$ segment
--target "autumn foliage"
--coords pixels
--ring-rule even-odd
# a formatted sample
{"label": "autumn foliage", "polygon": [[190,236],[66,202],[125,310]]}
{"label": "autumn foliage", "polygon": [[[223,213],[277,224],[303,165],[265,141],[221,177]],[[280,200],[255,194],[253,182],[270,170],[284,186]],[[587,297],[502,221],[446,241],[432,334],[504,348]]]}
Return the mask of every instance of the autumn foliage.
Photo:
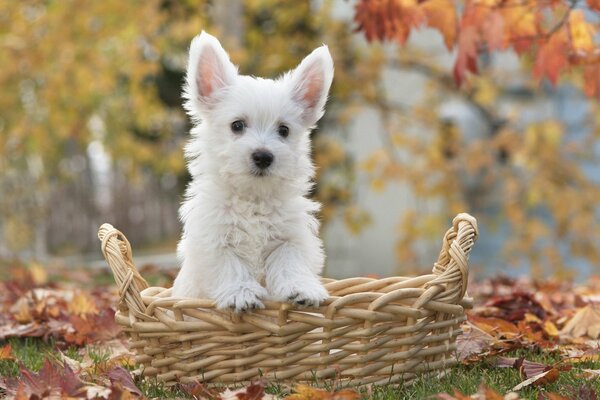
{"label": "autumn foliage", "polygon": [[[597,42],[598,22],[594,23],[587,19],[583,8],[576,9],[577,1],[543,0],[524,1],[520,0],[467,0],[460,4],[447,0],[361,0],[356,6],[355,18],[359,30],[364,32],[368,40],[392,40],[404,45],[412,30],[425,25],[442,33],[447,50],[457,49],[453,72],[454,79],[458,86],[463,83],[468,73],[478,74],[478,57],[484,53],[513,49],[518,55],[530,57],[534,65],[533,74],[538,79],[546,78],[556,85],[561,74],[574,70],[583,74],[586,95],[600,97],[600,47]],[[590,12],[600,12],[600,3],[596,0],[586,0]]]}
{"label": "autumn foliage", "polygon": [[[133,353],[113,319],[115,307],[120,299],[113,286],[99,286],[93,283],[103,276],[101,272],[92,273],[68,269],[53,271],[51,281],[45,271],[35,265],[30,269],[18,268],[11,270],[13,278],[0,281],[0,396],[17,399],[64,398],[81,399],[93,398],[116,399],[147,398],[148,381],[142,378]],[[468,320],[462,326],[463,334],[457,338],[457,356],[462,365],[458,370],[458,374],[468,374],[471,367],[479,364],[495,370],[511,369],[519,375],[518,383],[502,389],[488,387],[484,381],[475,394],[456,389],[434,396],[439,399],[519,399],[524,390],[538,390],[539,398],[562,399],[597,398],[592,383],[600,379],[600,370],[591,367],[600,363],[597,347],[600,336],[600,279],[591,279],[585,286],[555,281],[533,282],[528,279],[512,279],[500,277],[470,284],[469,293],[475,297],[475,307],[468,312]],[[334,378],[323,388],[312,382],[270,382],[265,380],[228,388],[196,381],[184,383],[167,393],[194,399],[221,400],[353,400],[373,398],[374,388],[364,387],[352,389],[341,387]],[[5,342],[9,338],[18,346],[16,339],[44,341],[55,347],[37,368],[26,366],[21,352]],[[558,394],[549,389],[566,374],[580,382],[576,387],[567,387]],[[527,350],[531,354],[552,355],[554,362],[541,362],[514,355],[518,350]],[[144,272],[159,280],[170,280],[171,276],[148,266]],[[283,387],[277,395],[271,393],[273,383]],[[14,374],[3,374],[7,366],[13,367]],[[51,283],[58,278],[62,279],[60,284]]]}

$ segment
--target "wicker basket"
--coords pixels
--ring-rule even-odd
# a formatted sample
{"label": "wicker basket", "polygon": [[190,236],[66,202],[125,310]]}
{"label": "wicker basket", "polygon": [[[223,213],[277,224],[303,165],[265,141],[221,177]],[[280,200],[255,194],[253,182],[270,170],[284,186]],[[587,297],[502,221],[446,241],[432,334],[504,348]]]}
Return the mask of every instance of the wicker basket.
{"label": "wicker basket", "polygon": [[279,381],[293,380],[297,381],[332,378],[349,385],[409,382],[421,373],[436,374],[455,364],[456,337],[461,333],[460,326],[465,319],[464,308],[470,306],[471,300],[465,297],[468,275],[468,256],[477,237],[476,219],[467,214],[459,214],[444,237],[442,250],[431,274],[412,278],[394,277],[381,279],[355,278],[341,280],[323,279],[324,283],[331,297],[318,308],[298,310],[289,304],[265,301],[265,309],[237,315],[216,309],[211,299],[178,299],[170,296],[171,290],[160,287],[150,287],[133,266],[131,246],[123,234],[108,224],[103,225],[99,232],[103,252],[119,287],[120,299],[116,320],[128,335],[138,363],[142,365],[144,374],[170,384],[195,380],[219,383],[247,382],[261,377]]}

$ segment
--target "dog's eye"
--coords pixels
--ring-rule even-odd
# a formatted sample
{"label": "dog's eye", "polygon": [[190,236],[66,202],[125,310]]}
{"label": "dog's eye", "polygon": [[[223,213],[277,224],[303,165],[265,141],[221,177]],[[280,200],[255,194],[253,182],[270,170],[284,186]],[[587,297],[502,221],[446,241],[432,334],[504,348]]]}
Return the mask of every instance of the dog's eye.
{"label": "dog's eye", "polygon": [[235,133],[241,133],[245,129],[246,125],[244,121],[242,120],[235,120],[231,125],[231,130]]}
{"label": "dog's eye", "polygon": [[279,125],[278,130],[279,135],[284,138],[288,137],[289,133],[289,129],[287,126],[283,125]]}

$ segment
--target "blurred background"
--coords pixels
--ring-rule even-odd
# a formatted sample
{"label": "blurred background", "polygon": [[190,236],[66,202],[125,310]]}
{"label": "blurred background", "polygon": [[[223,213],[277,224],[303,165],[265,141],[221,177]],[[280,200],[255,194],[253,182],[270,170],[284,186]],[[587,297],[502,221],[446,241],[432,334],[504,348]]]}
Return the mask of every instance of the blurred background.
{"label": "blurred background", "polygon": [[576,73],[566,75],[557,86],[532,79],[533,61],[508,50],[479,54],[479,73],[457,88],[452,75],[456,52],[447,50],[442,34],[426,27],[413,32],[405,44],[367,42],[360,23],[360,9],[354,1],[200,0],[93,1],[89,0],[0,1],[0,267],[36,261],[78,265],[103,266],[96,233],[101,223],[110,222],[127,235],[141,264],[148,263],[166,267],[177,266],[174,252],[180,229],[177,212],[187,180],[182,148],[191,126],[181,106],[181,87],[190,40],[203,29],[218,37],[243,74],[273,77],[296,66],[314,47],[328,43],[337,69],[325,117],[313,134],[314,158],[318,168],[314,197],[324,204],[322,233],[328,257],[326,274],[335,277],[411,274],[430,268],[439,251],[443,235],[455,214],[468,211],[479,219],[481,237],[472,255],[474,277],[492,274],[574,277],[580,280],[599,272],[600,258],[600,145],[600,104],[583,93],[583,77]]}

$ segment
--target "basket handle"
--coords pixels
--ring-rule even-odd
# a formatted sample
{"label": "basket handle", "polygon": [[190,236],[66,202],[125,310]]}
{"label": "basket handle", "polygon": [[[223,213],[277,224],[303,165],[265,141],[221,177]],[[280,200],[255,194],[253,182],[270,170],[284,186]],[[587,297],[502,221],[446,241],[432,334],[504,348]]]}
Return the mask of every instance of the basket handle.
{"label": "basket handle", "polygon": [[453,220],[453,226],[446,233],[444,237],[441,251],[438,260],[433,267],[433,274],[438,276],[424,286],[428,288],[437,285],[445,285],[449,288],[458,286],[459,297],[454,300],[459,300],[463,298],[466,292],[469,272],[468,263],[469,255],[478,236],[478,228],[476,219],[472,216],[466,213],[460,213]]}
{"label": "basket handle", "polygon": [[101,250],[112,272],[117,285],[120,298],[119,303],[119,309],[123,311],[128,311],[138,318],[143,319],[147,319],[145,312],[145,308],[140,292],[149,286],[137,270],[133,262],[131,246],[126,237],[119,231],[109,224],[105,222],[100,228],[98,232],[98,237],[101,242]]}

